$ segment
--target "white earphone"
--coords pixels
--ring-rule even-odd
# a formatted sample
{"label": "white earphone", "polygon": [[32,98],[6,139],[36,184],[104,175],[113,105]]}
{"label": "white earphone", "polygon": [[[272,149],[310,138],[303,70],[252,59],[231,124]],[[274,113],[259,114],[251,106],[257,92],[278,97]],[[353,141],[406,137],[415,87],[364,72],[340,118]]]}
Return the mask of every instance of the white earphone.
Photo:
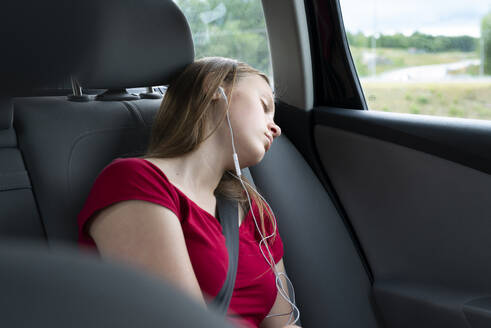
{"label": "white earphone", "polygon": [[[299,320],[300,312],[295,303],[295,295],[292,283],[286,275],[282,272],[278,273],[273,260],[273,264],[265,255],[261,246],[261,244],[265,245],[271,260],[273,257],[266,242],[266,240],[274,236],[276,229],[276,218],[271,208],[265,199],[249,184],[241,179],[242,174],[235,148],[232,128],[229,117],[228,106],[228,99],[222,87],[220,85],[218,88],[227,105],[226,113],[232,141],[233,157],[235,168],[237,176],[229,172],[227,172],[240,181],[246,193],[249,203],[249,208],[252,209],[251,201],[247,189],[244,185],[244,182],[248,184],[264,201],[273,215],[273,219],[274,225],[272,234],[268,236],[264,237],[259,227],[254,214],[254,211],[251,210],[256,227],[261,237],[259,245],[260,250],[263,256],[274,272],[276,279],[276,286],[281,296],[292,306],[293,310],[289,313],[268,315],[267,317],[281,316],[290,314],[290,318],[288,324],[294,324]],[[283,284],[280,278],[282,274],[285,278],[288,284],[291,286],[293,303],[290,298],[287,291],[285,291]],[[290,323],[295,312],[296,310],[296,315],[293,322]]]}

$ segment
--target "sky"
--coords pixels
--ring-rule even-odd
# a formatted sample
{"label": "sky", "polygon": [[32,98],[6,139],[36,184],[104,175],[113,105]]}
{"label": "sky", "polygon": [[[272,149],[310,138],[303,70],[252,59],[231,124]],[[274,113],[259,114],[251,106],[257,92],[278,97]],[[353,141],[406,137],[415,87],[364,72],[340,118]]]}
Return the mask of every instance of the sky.
{"label": "sky", "polygon": [[353,33],[360,31],[370,35],[374,30],[378,33],[387,34],[402,33],[408,36],[417,30],[423,33],[435,35],[467,35],[475,37],[480,37],[480,22],[484,15],[491,12],[491,0],[365,0],[339,0],[346,29]]}

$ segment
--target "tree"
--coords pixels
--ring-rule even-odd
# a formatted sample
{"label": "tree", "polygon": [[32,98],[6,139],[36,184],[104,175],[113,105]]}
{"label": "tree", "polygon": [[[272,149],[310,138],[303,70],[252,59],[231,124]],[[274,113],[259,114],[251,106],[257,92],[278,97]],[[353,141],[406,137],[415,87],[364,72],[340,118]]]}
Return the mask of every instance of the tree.
{"label": "tree", "polygon": [[220,0],[174,0],[185,15],[193,33],[196,59],[211,55],[234,58],[245,62],[272,77],[266,27],[262,7],[260,0],[229,0],[225,2]]}
{"label": "tree", "polygon": [[350,46],[361,47],[368,47],[369,45],[369,41],[367,37],[360,31],[358,33],[354,34],[348,31],[347,32],[347,38]]}
{"label": "tree", "polygon": [[491,12],[484,16],[481,22],[481,35],[482,41],[481,43],[483,48],[482,50],[483,54],[482,58],[484,61],[483,65],[484,67],[484,74],[491,75]]}

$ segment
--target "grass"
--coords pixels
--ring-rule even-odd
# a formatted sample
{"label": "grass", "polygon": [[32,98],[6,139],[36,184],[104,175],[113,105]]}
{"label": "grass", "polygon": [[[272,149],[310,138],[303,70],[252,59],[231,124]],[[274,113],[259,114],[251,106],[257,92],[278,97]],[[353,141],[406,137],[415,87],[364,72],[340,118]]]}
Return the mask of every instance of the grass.
{"label": "grass", "polygon": [[[443,82],[427,83],[405,82],[386,82],[364,81],[363,76],[369,76],[369,67],[362,62],[364,52],[371,52],[371,48],[350,47],[357,71],[360,77],[366,100],[370,109],[382,111],[457,117],[491,120],[491,82],[478,81],[460,82]],[[413,66],[417,66],[450,63],[465,60],[478,59],[478,54],[474,52],[413,53],[411,53],[406,49],[376,48],[377,59],[376,74],[388,71]],[[479,75],[479,66],[473,65],[452,74]]]}
{"label": "grass", "polygon": [[466,82],[449,82],[427,83],[405,82],[381,82],[365,81],[361,80],[362,85],[368,106],[371,110],[418,114],[491,120],[491,82],[472,81]]}

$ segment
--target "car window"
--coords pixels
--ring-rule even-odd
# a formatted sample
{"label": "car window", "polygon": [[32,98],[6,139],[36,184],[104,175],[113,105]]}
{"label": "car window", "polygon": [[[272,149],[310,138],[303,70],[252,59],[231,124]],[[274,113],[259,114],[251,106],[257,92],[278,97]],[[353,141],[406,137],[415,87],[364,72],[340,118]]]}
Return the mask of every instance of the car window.
{"label": "car window", "polygon": [[229,0],[225,1],[213,0],[173,0],[181,9],[190,25],[194,42],[196,59],[208,56],[221,56],[234,58],[246,62],[255,68],[265,72],[273,83],[273,78],[268,39],[262,5],[260,0]]}
{"label": "car window", "polygon": [[479,0],[458,1],[452,0],[435,0],[430,2],[423,0],[404,1],[380,0],[359,1],[355,0],[340,0],[341,9],[350,50],[369,110],[483,119],[491,120],[491,2]]}

